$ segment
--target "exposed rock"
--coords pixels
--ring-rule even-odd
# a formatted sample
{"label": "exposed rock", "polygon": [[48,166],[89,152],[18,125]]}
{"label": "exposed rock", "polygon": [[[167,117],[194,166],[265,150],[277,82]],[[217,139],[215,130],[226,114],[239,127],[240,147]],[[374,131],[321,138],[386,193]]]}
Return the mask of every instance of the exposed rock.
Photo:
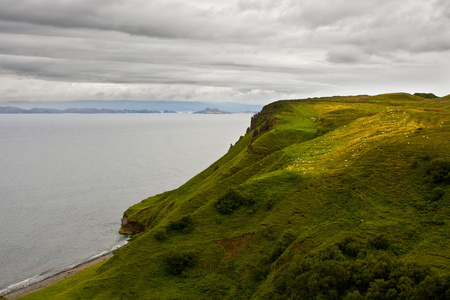
{"label": "exposed rock", "polygon": [[130,221],[128,220],[126,216],[124,216],[121,220],[121,227],[120,232],[126,234],[135,234],[140,233],[145,231],[145,227],[141,224],[136,222]]}

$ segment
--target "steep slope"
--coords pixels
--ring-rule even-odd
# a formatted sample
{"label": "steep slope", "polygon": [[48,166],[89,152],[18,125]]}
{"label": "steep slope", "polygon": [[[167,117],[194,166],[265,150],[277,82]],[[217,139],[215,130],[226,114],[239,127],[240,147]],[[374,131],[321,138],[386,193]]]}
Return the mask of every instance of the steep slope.
{"label": "steep slope", "polygon": [[178,189],[148,198],[128,209],[124,215],[122,233],[134,233],[132,240],[110,260],[23,299],[211,299],[218,298],[251,299],[287,298],[302,299],[320,297],[327,299],[375,299],[440,298],[450,295],[450,227],[449,222],[450,204],[450,134],[449,97],[431,99],[405,94],[388,94],[375,96],[336,97],[274,102],[253,117],[247,133],[222,158]]}

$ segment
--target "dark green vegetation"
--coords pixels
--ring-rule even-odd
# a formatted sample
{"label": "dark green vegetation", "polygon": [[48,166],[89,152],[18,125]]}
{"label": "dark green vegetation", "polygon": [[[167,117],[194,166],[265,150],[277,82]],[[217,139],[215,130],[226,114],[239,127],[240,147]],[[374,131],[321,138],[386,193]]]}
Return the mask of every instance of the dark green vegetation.
{"label": "dark green vegetation", "polygon": [[236,192],[237,191],[230,190],[222,196],[219,197],[216,202],[216,206],[219,213],[224,214],[230,214],[241,206],[244,205],[251,205],[255,203],[250,199],[246,199]]}
{"label": "dark green vegetation", "polygon": [[432,99],[434,98],[438,98],[437,96],[432,93],[415,93],[414,96],[418,96],[420,97]]}
{"label": "dark green vegetation", "polygon": [[450,97],[433,98],[404,94],[388,94],[376,96],[337,97],[276,102],[266,106],[259,114],[255,115],[247,132],[222,158],[178,189],[143,200],[126,211],[123,231],[135,231],[135,238],[105,263],[97,265],[57,284],[24,298],[29,299],[379,299],[450,299],[450,189],[449,185],[450,159]]}

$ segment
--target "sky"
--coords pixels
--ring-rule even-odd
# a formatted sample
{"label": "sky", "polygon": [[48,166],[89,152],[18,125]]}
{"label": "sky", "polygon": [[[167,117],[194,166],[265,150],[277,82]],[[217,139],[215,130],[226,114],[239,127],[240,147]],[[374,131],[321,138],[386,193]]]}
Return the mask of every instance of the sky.
{"label": "sky", "polygon": [[339,95],[377,94],[395,92],[432,92],[439,96],[450,95],[450,0],[444,0],[216,0],[165,1],[149,0],[0,0],[0,101],[30,100],[34,101],[95,100],[151,100],[226,101],[256,104],[266,104],[277,100]]}

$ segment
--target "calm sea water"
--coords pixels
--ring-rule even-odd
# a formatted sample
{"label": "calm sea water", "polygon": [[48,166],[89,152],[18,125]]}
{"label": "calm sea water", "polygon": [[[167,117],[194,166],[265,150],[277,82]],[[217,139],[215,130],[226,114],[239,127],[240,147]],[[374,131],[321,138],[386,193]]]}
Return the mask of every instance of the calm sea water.
{"label": "calm sea water", "polygon": [[109,251],[126,241],[118,232],[123,212],[130,206],[149,196],[177,188],[226,153],[231,143],[235,143],[250,124],[251,114],[215,115],[172,114],[117,114],[95,115],[66,114],[62,115],[0,115],[0,290],[11,289],[31,283],[80,263],[105,251]]}

